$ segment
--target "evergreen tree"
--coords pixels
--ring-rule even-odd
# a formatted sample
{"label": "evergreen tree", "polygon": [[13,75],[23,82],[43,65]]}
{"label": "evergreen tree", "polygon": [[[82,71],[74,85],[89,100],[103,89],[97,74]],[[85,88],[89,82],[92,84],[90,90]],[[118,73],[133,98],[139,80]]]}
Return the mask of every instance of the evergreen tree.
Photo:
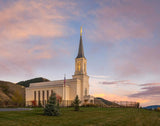
{"label": "evergreen tree", "polygon": [[60,113],[59,107],[59,103],[57,101],[56,94],[54,93],[52,93],[49,99],[47,104],[46,105],[44,109],[44,115],[53,116],[58,116]]}
{"label": "evergreen tree", "polygon": [[75,100],[73,102],[74,107],[75,111],[79,111],[79,105],[81,102],[78,97],[78,95],[76,95]]}

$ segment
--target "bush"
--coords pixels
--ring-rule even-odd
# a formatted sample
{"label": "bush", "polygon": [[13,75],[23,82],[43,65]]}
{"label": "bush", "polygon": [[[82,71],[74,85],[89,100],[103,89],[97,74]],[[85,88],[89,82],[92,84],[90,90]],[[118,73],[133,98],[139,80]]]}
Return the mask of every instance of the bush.
{"label": "bush", "polygon": [[160,111],[160,107],[157,107],[157,110]]}
{"label": "bush", "polygon": [[58,116],[60,113],[59,107],[59,103],[57,102],[56,95],[54,92],[53,95],[52,93],[48,101],[48,102],[45,107],[44,110],[44,115],[51,116]]}
{"label": "bush", "polygon": [[74,102],[73,100],[73,105],[75,109],[75,111],[79,111],[79,105],[81,102],[78,97],[78,95],[76,95]]}
{"label": "bush", "polygon": [[82,107],[98,107],[98,105],[91,103],[86,103],[88,104],[83,104]]}

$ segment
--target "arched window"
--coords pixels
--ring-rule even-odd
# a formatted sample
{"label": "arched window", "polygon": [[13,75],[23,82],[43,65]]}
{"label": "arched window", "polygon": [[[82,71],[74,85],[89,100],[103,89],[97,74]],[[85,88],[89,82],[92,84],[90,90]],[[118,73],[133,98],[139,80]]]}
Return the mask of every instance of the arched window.
{"label": "arched window", "polygon": [[78,71],[80,71],[81,67],[80,61],[78,64]]}

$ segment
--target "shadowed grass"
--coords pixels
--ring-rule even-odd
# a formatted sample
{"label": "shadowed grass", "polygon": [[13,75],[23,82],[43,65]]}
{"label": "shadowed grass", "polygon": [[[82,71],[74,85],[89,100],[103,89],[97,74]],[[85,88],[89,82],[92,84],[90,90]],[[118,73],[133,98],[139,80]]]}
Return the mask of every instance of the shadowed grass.
{"label": "shadowed grass", "polygon": [[160,112],[150,111],[141,109],[123,108],[80,108],[80,112],[74,111],[73,112],[73,108],[62,108],[61,111],[61,115],[59,116],[54,117],[46,116],[43,115],[43,109],[35,109],[31,111],[11,112],[0,112],[0,126],[51,126],[100,126],[160,126]]}

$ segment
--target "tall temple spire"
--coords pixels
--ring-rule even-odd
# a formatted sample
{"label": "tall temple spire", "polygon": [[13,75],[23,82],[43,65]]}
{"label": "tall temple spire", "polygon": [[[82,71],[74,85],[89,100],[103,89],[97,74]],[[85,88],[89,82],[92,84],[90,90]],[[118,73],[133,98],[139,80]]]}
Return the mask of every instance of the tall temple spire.
{"label": "tall temple spire", "polygon": [[80,58],[84,57],[85,59],[83,47],[82,36],[82,27],[81,25],[80,34],[80,40],[79,47],[78,56],[75,58]]}

